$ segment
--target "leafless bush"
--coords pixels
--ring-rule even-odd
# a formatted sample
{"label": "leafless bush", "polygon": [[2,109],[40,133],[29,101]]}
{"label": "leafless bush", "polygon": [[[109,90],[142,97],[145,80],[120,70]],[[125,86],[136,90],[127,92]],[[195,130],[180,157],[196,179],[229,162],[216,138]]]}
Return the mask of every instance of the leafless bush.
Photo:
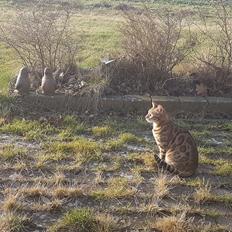
{"label": "leafless bush", "polygon": [[77,54],[77,41],[75,37],[74,30],[71,25],[71,12],[69,8],[62,8],[62,10],[58,8],[52,9],[44,5],[38,4],[31,8],[31,11],[18,9],[14,17],[11,18],[4,22],[0,28],[0,40],[14,50],[24,65],[31,67],[36,70],[42,71],[47,65],[53,69],[66,67],[75,63],[75,58]]}
{"label": "leafless bush", "polygon": [[41,4],[46,5],[50,6],[48,5],[67,7],[72,7],[72,9],[77,9],[82,7],[81,3],[77,0],[9,0],[9,2],[13,5],[18,6],[16,7],[23,6],[30,6],[38,3],[39,2]]}
{"label": "leafless bush", "polygon": [[[182,61],[183,61],[195,45],[195,43],[188,29],[189,29],[186,18],[186,13],[173,13],[168,10],[161,13],[152,11],[146,8],[141,14],[131,13],[125,13],[125,22],[122,28],[123,39],[122,44],[127,57],[142,70],[143,78],[150,86],[164,81],[172,75],[173,68]],[[184,29],[186,33],[183,33]]]}
{"label": "leafless bush", "polygon": [[223,78],[229,76],[232,70],[232,6],[223,0],[217,1],[210,1],[211,7],[211,11],[214,13],[212,18],[209,17],[210,13],[207,11],[199,10],[200,24],[199,23],[195,26],[200,30],[201,34],[198,38],[200,43],[203,48],[204,52],[197,52],[197,59],[204,65],[206,69],[210,70],[215,73],[216,76]]}

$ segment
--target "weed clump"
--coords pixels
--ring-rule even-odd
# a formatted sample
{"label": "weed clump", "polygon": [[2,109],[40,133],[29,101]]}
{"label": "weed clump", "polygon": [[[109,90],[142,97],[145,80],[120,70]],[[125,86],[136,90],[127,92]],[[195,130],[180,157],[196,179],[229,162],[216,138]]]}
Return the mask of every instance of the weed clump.
{"label": "weed clump", "polygon": [[155,223],[154,227],[160,231],[165,232],[181,232],[192,231],[190,232],[196,231],[193,224],[193,219],[191,218],[186,218],[185,214],[181,214],[183,215],[175,216],[171,216],[159,218],[157,220]]}
{"label": "weed clump", "polygon": [[47,135],[49,135],[55,132],[56,130],[52,126],[48,124],[40,123],[39,121],[23,120],[16,119],[11,122],[11,123],[3,125],[4,126],[0,127],[0,132],[5,133],[11,133],[17,135],[22,136],[29,140],[35,140],[42,139]]}
{"label": "weed clump", "polygon": [[129,184],[129,183],[128,179],[120,177],[116,177],[118,178],[113,178],[108,181],[108,185],[106,189],[94,192],[93,195],[98,198],[125,198],[133,196],[135,194],[136,190],[132,188]]}
{"label": "weed clump", "polygon": [[108,219],[110,219],[108,217],[102,218],[97,215],[94,215],[94,214],[91,210],[87,209],[75,209],[65,214],[63,218],[58,221],[57,223],[50,227],[48,231],[51,232],[60,232],[64,231],[69,232],[77,232],[75,231],[82,232],[109,232],[113,231],[112,226]]}
{"label": "weed clump", "polygon": [[5,161],[10,161],[16,159],[14,158],[19,158],[25,156],[27,152],[27,150],[23,148],[18,148],[13,145],[5,145],[0,152],[0,159],[4,160]]}
{"label": "weed clump", "polygon": [[55,155],[54,154],[59,157],[61,155],[64,159],[65,155],[67,157],[76,159],[78,161],[85,162],[93,160],[98,160],[102,157],[101,156],[102,149],[99,143],[84,138],[80,138],[76,140],[73,140],[75,141],[64,143],[66,142],[56,142],[52,144],[46,144],[47,152],[48,153]]}
{"label": "weed clump", "polygon": [[34,227],[34,226],[30,219],[29,219],[25,217],[20,216],[11,214],[8,214],[4,216],[2,215],[0,218],[0,231],[3,232],[22,232],[34,230],[36,228],[31,228]]}
{"label": "weed clump", "polygon": [[121,149],[125,144],[134,143],[141,143],[144,141],[131,133],[123,133],[119,135],[118,139],[113,139],[109,140],[106,144],[106,150],[115,151]]}
{"label": "weed clump", "polygon": [[102,126],[104,127],[95,126],[97,127],[93,127],[92,130],[92,134],[97,137],[102,137],[111,136],[113,133],[114,132],[112,128],[108,126]]}

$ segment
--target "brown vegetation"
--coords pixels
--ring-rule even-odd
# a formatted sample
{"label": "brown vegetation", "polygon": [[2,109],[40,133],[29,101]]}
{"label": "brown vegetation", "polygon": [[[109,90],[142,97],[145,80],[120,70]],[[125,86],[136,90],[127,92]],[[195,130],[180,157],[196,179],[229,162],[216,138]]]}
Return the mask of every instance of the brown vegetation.
{"label": "brown vegetation", "polygon": [[75,64],[75,57],[77,54],[77,41],[70,23],[71,15],[71,10],[68,8],[52,8],[39,3],[34,5],[30,11],[27,10],[17,9],[15,15],[3,23],[0,28],[0,41],[3,42],[13,49],[21,60],[23,64],[29,67],[36,71],[41,71],[48,66],[53,70],[57,68],[61,68]]}

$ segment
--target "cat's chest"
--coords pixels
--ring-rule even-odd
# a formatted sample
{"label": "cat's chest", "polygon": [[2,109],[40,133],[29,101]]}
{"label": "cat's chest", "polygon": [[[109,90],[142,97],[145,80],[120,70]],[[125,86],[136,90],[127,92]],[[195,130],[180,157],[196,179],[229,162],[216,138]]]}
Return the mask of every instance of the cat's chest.
{"label": "cat's chest", "polygon": [[154,138],[156,142],[156,143],[160,143],[164,142],[167,138],[167,133],[163,131],[161,132],[160,130],[154,129],[153,128],[152,133]]}
{"label": "cat's chest", "polygon": [[162,144],[163,143],[167,144],[171,138],[172,136],[172,130],[171,126],[167,125],[163,126],[164,127],[159,127],[155,125],[153,125],[153,128],[152,133],[154,138],[156,142],[156,143],[160,144],[160,143]]}

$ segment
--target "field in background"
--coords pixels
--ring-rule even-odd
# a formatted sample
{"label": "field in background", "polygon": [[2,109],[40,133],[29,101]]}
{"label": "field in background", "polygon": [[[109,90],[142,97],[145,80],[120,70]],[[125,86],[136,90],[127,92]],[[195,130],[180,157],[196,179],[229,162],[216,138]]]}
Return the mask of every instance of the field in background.
{"label": "field in background", "polygon": [[[170,7],[174,10],[184,9],[193,11],[202,5],[205,5],[204,1],[177,1],[166,1],[161,1],[85,1],[81,1],[80,4],[81,8],[75,10],[74,24],[78,31],[82,36],[80,47],[80,55],[78,58],[79,65],[82,67],[89,68],[94,67],[100,63],[100,59],[103,58],[118,54],[120,51],[120,34],[119,29],[123,20],[121,8],[130,7],[141,7],[145,6],[156,8]],[[0,67],[1,71],[0,76],[0,91],[5,94],[7,91],[8,82],[12,76],[14,76],[20,66],[19,62],[15,60],[15,56],[10,49],[8,49],[2,44],[0,44]],[[5,14],[2,14],[0,20],[5,20],[4,15],[8,12],[13,13],[16,8],[22,5],[11,5],[6,1],[2,1],[1,6]],[[26,8],[30,6],[22,6]],[[55,1],[51,1],[51,3]]]}

